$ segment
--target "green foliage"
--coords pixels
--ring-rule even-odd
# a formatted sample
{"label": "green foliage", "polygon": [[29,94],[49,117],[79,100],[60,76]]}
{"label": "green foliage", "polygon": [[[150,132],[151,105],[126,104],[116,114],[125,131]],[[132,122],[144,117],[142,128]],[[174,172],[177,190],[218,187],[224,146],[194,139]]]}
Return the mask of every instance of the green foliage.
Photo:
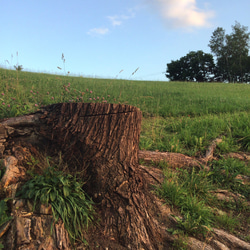
{"label": "green foliage", "polygon": [[185,232],[192,235],[196,235],[201,234],[205,235],[208,231],[211,231],[210,227],[209,227],[204,224],[206,224],[210,226],[211,222],[211,219],[207,220],[209,221],[204,221],[204,217],[206,219],[210,217],[211,217],[211,211],[207,208],[204,206],[205,207],[201,207],[198,205],[193,206],[197,209],[198,208],[197,212],[200,213],[200,212],[204,214],[202,215],[204,216],[196,214],[192,212],[190,213],[191,212],[184,213],[184,215],[182,219],[176,216],[175,217],[176,220],[178,224],[178,227]]}
{"label": "green foliage", "polygon": [[217,186],[224,189],[225,188],[243,195],[249,200],[250,200],[250,185],[244,185],[241,180],[235,178],[240,174],[243,175],[250,176],[250,168],[245,163],[233,158],[229,158],[227,159],[222,159],[217,161],[213,161],[212,164],[211,168],[212,168],[211,174],[209,177]]}
{"label": "green foliage", "polygon": [[[178,238],[175,239],[173,243],[173,248],[177,250],[187,250],[188,248],[188,237],[184,234],[181,232],[179,232]],[[175,233],[173,232],[172,232],[173,234]]]}
{"label": "green foliage", "polygon": [[89,225],[93,220],[94,210],[93,203],[90,199],[82,189],[83,183],[79,183],[76,178],[68,174],[63,174],[63,172],[57,171],[51,167],[46,168],[43,173],[44,174],[40,175],[34,174],[32,179],[28,181],[23,185],[21,190],[17,194],[17,196],[21,196],[22,198],[29,199],[34,201],[34,209],[37,204],[51,204],[54,217],[57,222],[59,217],[63,220],[65,227],[68,232],[70,237],[73,241],[77,239],[84,240],[82,230],[87,229]]}
{"label": "green foliage", "polygon": [[178,178],[182,185],[188,193],[194,197],[196,197],[201,198],[205,200],[210,191],[213,187],[212,186],[212,181],[208,178],[211,174],[210,172],[203,170],[198,170],[194,168],[193,167],[191,171],[180,169],[179,172]]}
{"label": "green foliage", "polygon": [[177,173],[169,172],[165,171],[164,173],[166,178],[162,185],[157,190],[158,195],[166,200],[167,203],[178,208],[183,216],[182,220],[176,216],[179,228],[190,234],[195,234],[200,233],[205,234],[211,226],[213,222],[214,217],[212,212],[210,208],[206,206],[205,202],[203,201],[208,194],[208,192],[211,188],[211,185],[208,179],[206,178],[209,174],[202,170],[200,173],[195,173],[194,168],[191,173],[182,170]]}
{"label": "green foliage", "polygon": [[147,119],[143,120],[140,142],[140,148],[148,150],[156,150],[183,153],[192,156],[204,155],[208,147],[214,139],[221,138],[222,142],[217,145],[216,152],[217,155],[230,152],[236,152],[240,150],[246,151],[250,150],[248,146],[250,142],[248,131],[250,131],[250,115],[246,112],[240,112],[231,114],[205,115],[201,117],[195,117],[167,118],[163,119],[161,118]]}
{"label": "green foliage", "polygon": [[[229,201],[218,201],[211,191],[219,189],[227,189],[232,192],[242,194],[249,202],[250,196],[250,185],[248,184],[243,185],[242,181],[235,178],[238,174],[249,176],[250,174],[250,168],[244,162],[230,158],[211,162],[210,167],[210,171],[204,170],[200,170],[193,168],[192,170],[182,169],[172,170],[165,164],[164,172],[165,180],[156,190],[157,194],[166,201],[166,203],[178,209],[182,216],[183,217],[174,216],[177,222],[178,229],[169,229],[174,234],[181,234],[185,233],[194,235],[201,234],[204,236],[210,231],[212,227],[221,227],[232,232],[240,227],[240,220],[248,218],[249,209],[245,200]],[[232,212],[223,212],[217,213],[222,209]],[[240,213],[236,216],[232,211]]]}
{"label": "green foliage", "polygon": [[226,214],[220,215],[216,217],[216,223],[220,226],[221,226],[230,232],[233,233],[236,228],[240,225],[240,222],[238,218],[232,214],[232,211],[230,214]]}
{"label": "green foliage", "polygon": [[180,59],[167,64],[167,72],[166,77],[170,79],[172,81],[190,81],[205,82],[210,81],[214,71],[215,66],[214,63],[213,58],[211,54],[204,53],[204,52],[200,50],[196,52],[192,51],[190,52],[185,56],[180,58]]}
{"label": "green foliage", "polygon": [[5,200],[0,200],[0,227],[5,223],[12,219],[11,215],[10,217],[8,213],[8,208]]}
{"label": "green foliage", "polygon": [[230,35],[226,34],[224,28],[218,27],[213,33],[211,39],[209,43],[209,46],[213,54],[215,54],[217,58],[216,77],[219,81],[240,82],[249,82],[250,78],[249,72],[250,66],[250,57],[248,56],[250,35],[248,31],[248,27],[240,25],[237,21],[232,27],[232,32]]}

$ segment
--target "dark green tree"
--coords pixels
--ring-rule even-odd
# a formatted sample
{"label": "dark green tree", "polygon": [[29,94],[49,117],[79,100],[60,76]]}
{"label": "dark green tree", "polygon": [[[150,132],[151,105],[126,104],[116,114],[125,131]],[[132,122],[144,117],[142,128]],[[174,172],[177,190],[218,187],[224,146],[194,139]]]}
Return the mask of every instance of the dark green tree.
{"label": "dark green tree", "polygon": [[221,81],[240,82],[245,82],[249,75],[249,55],[248,57],[249,49],[249,45],[250,33],[246,31],[248,31],[248,27],[240,25],[237,21],[232,27],[232,32],[230,35],[226,34],[224,28],[218,27],[213,33],[208,46],[210,47],[212,53],[217,57],[216,73],[216,78]]}
{"label": "dark green tree", "polygon": [[167,64],[167,66],[166,77],[170,79],[172,81],[193,81],[204,82],[211,81],[213,78],[213,73],[215,65],[213,60],[213,56],[210,54],[204,53],[204,52],[200,50],[198,51],[193,51],[189,52],[186,56],[180,58],[180,59]]}

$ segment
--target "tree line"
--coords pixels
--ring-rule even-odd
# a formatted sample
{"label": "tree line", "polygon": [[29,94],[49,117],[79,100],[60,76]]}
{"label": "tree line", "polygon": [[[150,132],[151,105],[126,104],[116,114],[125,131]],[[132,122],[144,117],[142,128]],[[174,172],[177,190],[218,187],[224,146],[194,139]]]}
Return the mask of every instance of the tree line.
{"label": "tree line", "polygon": [[[232,30],[231,34],[226,34],[225,29],[219,27],[213,32],[208,45],[210,47],[211,53],[205,53],[201,50],[189,52],[187,55],[182,57],[178,60],[173,60],[167,64],[166,76],[171,81],[187,81],[210,82],[216,81],[221,82],[250,82],[250,63],[249,48],[250,34],[248,31],[248,27],[244,26],[237,22],[232,26]],[[214,55],[217,60],[214,61]]]}

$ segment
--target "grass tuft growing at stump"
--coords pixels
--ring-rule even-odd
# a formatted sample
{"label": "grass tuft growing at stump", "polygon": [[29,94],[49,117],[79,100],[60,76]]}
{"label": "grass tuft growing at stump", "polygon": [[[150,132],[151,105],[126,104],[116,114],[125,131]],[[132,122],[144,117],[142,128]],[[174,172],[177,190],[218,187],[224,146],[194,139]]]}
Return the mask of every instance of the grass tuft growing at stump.
{"label": "grass tuft growing at stump", "polygon": [[81,240],[85,243],[87,243],[84,238],[83,231],[88,229],[89,224],[93,222],[94,216],[94,203],[87,195],[82,188],[84,183],[77,181],[76,178],[69,174],[66,174],[58,170],[54,167],[49,167],[44,169],[42,175],[36,174],[32,174],[32,178],[25,183],[17,194],[21,198],[31,200],[34,204],[33,208],[35,209],[36,205],[39,204],[51,205],[54,219],[56,221],[61,218],[72,242],[76,240]]}

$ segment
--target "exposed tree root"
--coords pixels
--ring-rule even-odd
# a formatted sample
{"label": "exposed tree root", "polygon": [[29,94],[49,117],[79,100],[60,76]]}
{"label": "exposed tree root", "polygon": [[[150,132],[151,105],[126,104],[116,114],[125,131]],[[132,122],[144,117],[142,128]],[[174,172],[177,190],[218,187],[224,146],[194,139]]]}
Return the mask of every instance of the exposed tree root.
{"label": "exposed tree root", "polygon": [[196,167],[200,168],[200,163],[196,160],[188,156],[178,153],[160,152],[150,151],[140,150],[138,155],[140,159],[142,159],[146,162],[150,163],[151,162],[157,162],[164,161],[174,168],[189,167]]}

